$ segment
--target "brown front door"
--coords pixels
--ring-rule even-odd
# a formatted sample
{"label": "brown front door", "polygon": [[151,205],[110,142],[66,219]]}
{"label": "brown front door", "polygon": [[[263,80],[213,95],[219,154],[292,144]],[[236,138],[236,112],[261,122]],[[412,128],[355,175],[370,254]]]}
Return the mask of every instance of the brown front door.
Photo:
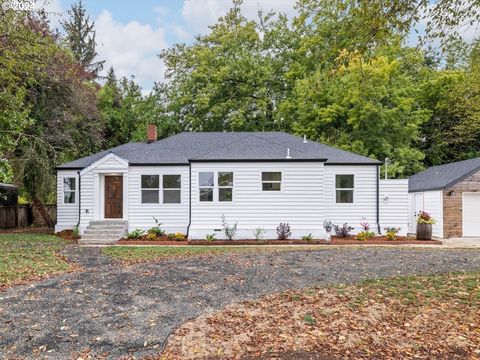
{"label": "brown front door", "polygon": [[105,176],[105,218],[123,218],[123,176]]}

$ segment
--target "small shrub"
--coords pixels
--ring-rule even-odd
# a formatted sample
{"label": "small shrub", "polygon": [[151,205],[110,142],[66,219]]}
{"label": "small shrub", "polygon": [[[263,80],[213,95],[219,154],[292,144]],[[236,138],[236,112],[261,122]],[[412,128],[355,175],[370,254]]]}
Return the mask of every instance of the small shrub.
{"label": "small shrub", "polygon": [[400,232],[401,228],[389,227],[385,227],[384,229],[386,232],[386,236],[388,240],[392,240],[392,241],[396,239],[396,235]]}
{"label": "small shrub", "polygon": [[366,222],[362,222],[364,223],[360,223],[361,226],[363,230],[364,231],[366,232],[370,230],[370,224]]}
{"label": "small shrub", "polygon": [[222,215],[222,225],[225,235],[226,236],[228,240],[233,240],[237,231],[237,227],[238,223],[233,224],[235,225],[230,225],[226,220],[225,215]]}
{"label": "small shrub", "polygon": [[276,230],[277,232],[277,239],[280,240],[287,240],[291,235],[290,225],[287,223],[280,223]]}
{"label": "small shrub", "polygon": [[174,239],[177,240],[185,240],[186,238],[186,234],[180,232],[176,232],[174,235]]}
{"label": "small shrub", "polygon": [[345,238],[350,236],[350,233],[354,228],[350,226],[346,223],[345,222],[342,226],[338,225],[333,225],[336,236],[341,238]]}
{"label": "small shrub", "polygon": [[376,234],[372,231],[364,230],[359,233],[358,232],[356,239],[362,241],[366,241],[374,237],[375,235]]}
{"label": "small shrub", "polygon": [[436,221],[429,213],[424,211],[420,211],[417,216],[417,223],[420,224],[435,224],[436,222]]}
{"label": "small shrub", "polygon": [[151,241],[156,240],[157,236],[155,233],[150,233],[149,231],[145,237],[145,239]]}
{"label": "small shrub", "polygon": [[175,240],[175,238],[176,234],[174,233],[168,233],[167,236],[168,239],[171,240]]}
{"label": "small shrub", "polygon": [[323,222],[323,226],[326,232],[331,232],[333,225],[332,221],[326,220]]}
{"label": "small shrub", "polygon": [[313,236],[312,233],[310,233],[306,235],[303,235],[301,239],[304,240],[309,241],[313,240]]}
{"label": "small shrub", "polygon": [[153,234],[156,236],[163,236],[165,235],[165,231],[161,229],[161,225],[162,225],[154,216],[153,218],[155,222],[155,226],[147,230],[148,235],[149,234]]}
{"label": "small shrub", "polygon": [[135,229],[127,234],[127,239],[138,239],[142,238],[145,233],[144,230],[139,229]]}
{"label": "small shrub", "polygon": [[206,234],[205,239],[210,242],[211,242],[215,240],[215,236],[217,235],[213,234]]}
{"label": "small shrub", "polygon": [[255,229],[254,234],[255,240],[259,241],[264,239],[266,232],[267,231],[263,228],[260,227]]}

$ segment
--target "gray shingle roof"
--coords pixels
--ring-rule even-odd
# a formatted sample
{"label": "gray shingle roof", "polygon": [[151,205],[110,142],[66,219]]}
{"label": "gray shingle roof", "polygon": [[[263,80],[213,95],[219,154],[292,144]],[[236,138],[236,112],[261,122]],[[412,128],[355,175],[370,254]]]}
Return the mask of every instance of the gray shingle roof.
{"label": "gray shingle roof", "polygon": [[78,169],[86,167],[111,152],[128,161],[131,165],[176,164],[187,164],[191,161],[229,161],[268,160],[275,161],[286,160],[287,148],[291,149],[290,154],[292,160],[324,161],[328,164],[381,164],[376,160],[355,154],[312,141],[303,144],[303,138],[280,132],[184,132],[149,144],[145,143],[129,143],[80,159],[60,165],[58,169]]}
{"label": "gray shingle roof", "polygon": [[472,159],[456,162],[444,165],[431,167],[421,172],[414,175],[409,178],[409,192],[425,191],[443,189],[452,185],[470,175],[480,170],[480,157]]}

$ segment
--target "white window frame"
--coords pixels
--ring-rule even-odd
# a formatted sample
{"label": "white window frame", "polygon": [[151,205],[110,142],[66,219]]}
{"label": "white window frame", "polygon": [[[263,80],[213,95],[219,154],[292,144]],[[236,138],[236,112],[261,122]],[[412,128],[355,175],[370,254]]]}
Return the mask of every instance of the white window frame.
{"label": "white window frame", "polygon": [[[145,205],[160,204],[161,199],[160,198],[160,193],[161,185],[160,180],[161,182],[161,178],[160,174],[156,173],[144,173],[140,174],[140,204]],[[158,188],[143,188],[142,183],[142,177],[144,176],[158,176],[159,178],[158,183]],[[143,202],[143,191],[146,190],[152,191],[157,190],[158,194],[158,202]]]}
{"label": "white window frame", "polygon": [[[284,179],[282,171],[270,170],[266,171],[261,171],[260,176],[260,181],[261,191],[264,193],[278,193],[283,191],[283,184],[282,184]],[[278,181],[264,181],[263,178],[263,173],[280,173],[280,180]],[[279,183],[280,185],[280,189],[278,190],[264,190],[263,188],[263,184],[265,183]]]}
{"label": "white window frame", "polygon": [[[234,171],[218,171],[216,172],[216,176],[217,192],[216,190],[217,196],[217,201],[223,203],[233,203],[234,201],[234,188],[235,182],[234,175]],[[219,181],[219,174],[221,173],[231,173],[232,177],[232,185],[230,186],[220,186]],[[220,189],[231,189],[232,195],[232,200],[228,201],[224,200],[220,200]]]}
{"label": "white window frame", "polygon": [[[198,171],[198,177],[197,181],[198,189],[198,202],[201,203],[206,203],[206,204],[215,202],[215,186],[217,178],[216,173],[215,171],[209,170],[201,170],[203,171]],[[208,186],[200,185],[200,174],[202,173],[212,173],[213,175],[213,184],[212,186]],[[201,200],[201,189],[212,189],[212,200],[210,201]]]}
{"label": "white window frame", "polygon": [[[161,175],[161,183],[162,193],[161,191],[162,199],[162,204],[167,205],[178,205],[182,203],[182,175],[180,174],[174,174],[166,173]],[[165,188],[164,183],[164,176],[179,176],[180,178],[180,187],[178,188]],[[175,203],[170,203],[172,202],[166,203],[165,200],[164,191],[178,191],[180,194],[180,198],[179,196],[180,201]]]}
{"label": "white window frame", "polygon": [[[356,178],[355,174],[351,173],[338,173],[334,174],[334,203],[337,205],[344,206],[348,206],[352,204],[355,204],[355,201]],[[336,181],[337,176],[343,176],[341,175],[348,176],[353,176],[353,188],[337,188]],[[337,191],[343,191],[341,190],[348,191],[352,191],[352,202],[347,202],[341,203],[343,202],[337,202]]]}
{"label": "white window frame", "polygon": [[[66,175],[62,177],[62,204],[67,206],[76,205],[77,203],[77,198],[78,184],[77,177],[72,175]],[[65,179],[74,179],[75,186],[75,190],[66,190],[65,187]],[[67,192],[74,193],[74,201],[73,203],[69,203],[65,202],[65,193]]]}

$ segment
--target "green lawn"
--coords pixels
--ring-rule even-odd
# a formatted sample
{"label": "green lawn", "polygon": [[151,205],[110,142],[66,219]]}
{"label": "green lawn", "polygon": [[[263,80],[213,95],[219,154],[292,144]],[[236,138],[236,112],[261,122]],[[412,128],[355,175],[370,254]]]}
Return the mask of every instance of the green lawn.
{"label": "green lawn", "polygon": [[62,248],[66,241],[55,236],[43,234],[19,234],[0,234],[0,287],[44,276],[48,274],[62,272],[70,268],[69,264],[54,253]]}
{"label": "green lawn", "polygon": [[153,261],[159,260],[167,258],[196,256],[221,254],[226,253],[247,253],[272,252],[302,250],[321,250],[326,249],[316,246],[284,246],[183,246],[179,247],[167,246],[138,247],[134,246],[122,246],[108,247],[103,249],[103,254],[120,259],[128,263],[133,263]]}

